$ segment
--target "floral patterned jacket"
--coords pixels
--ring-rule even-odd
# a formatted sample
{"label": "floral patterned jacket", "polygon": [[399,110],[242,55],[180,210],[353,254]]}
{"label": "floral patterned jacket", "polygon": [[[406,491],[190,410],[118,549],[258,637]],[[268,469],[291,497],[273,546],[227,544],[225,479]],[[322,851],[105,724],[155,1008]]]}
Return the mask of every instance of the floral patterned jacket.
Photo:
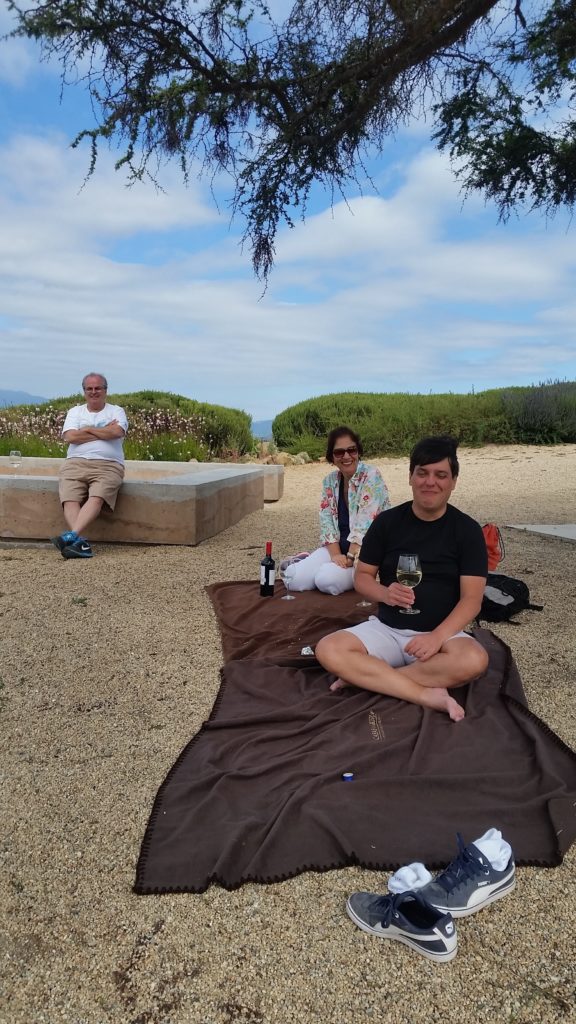
{"label": "floral patterned jacket", "polygon": [[[389,494],[381,473],[377,468],[360,461],[354,475],[350,480],[348,494],[350,530],[347,540],[351,543],[360,544],[368,528],[379,513],[391,506]],[[324,478],[320,507],[320,546],[339,542],[340,536],[338,521],[338,501],[341,476],[339,470],[335,469]]]}

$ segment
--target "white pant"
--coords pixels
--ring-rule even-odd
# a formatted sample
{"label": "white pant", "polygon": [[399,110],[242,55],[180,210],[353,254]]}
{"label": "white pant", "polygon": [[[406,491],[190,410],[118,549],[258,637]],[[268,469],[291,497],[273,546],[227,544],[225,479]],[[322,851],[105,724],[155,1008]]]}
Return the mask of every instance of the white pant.
{"label": "white pant", "polygon": [[298,592],[315,589],[335,596],[353,589],[354,571],[352,567],[344,569],[331,561],[330,555],[326,547],[321,547],[313,552],[306,558],[288,567],[286,574],[288,578],[290,590]]}

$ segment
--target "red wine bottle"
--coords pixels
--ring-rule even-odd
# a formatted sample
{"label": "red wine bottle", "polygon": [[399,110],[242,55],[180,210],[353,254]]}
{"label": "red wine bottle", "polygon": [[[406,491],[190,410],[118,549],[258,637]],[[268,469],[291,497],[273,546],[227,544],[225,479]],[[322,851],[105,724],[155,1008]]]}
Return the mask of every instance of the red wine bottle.
{"label": "red wine bottle", "polygon": [[272,556],[272,541],[266,541],[266,553],[260,564],[260,596],[273,596],[274,592],[275,572],[275,562]]}

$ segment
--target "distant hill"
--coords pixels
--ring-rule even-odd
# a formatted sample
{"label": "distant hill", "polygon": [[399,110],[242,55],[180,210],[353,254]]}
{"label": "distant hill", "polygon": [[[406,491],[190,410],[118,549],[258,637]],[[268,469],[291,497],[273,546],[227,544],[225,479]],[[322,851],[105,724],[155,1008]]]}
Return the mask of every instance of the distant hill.
{"label": "distant hill", "polygon": [[264,421],[254,421],[252,424],[252,434],[257,438],[263,440],[270,440],[272,437],[272,420],[266,420]]}
{"label": "distant hill", "polygon": [[21,391],[0,390],[0,407],[13,406],[24,404],[33,404],[47,402],[46,398]]}

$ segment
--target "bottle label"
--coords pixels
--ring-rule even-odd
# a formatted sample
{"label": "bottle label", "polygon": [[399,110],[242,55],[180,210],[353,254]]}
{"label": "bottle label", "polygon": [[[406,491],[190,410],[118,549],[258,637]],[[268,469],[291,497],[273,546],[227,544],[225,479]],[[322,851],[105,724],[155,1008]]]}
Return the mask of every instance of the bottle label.
{"label": "bottle label", "polygon": [[275,569],[270,569],[266,566],[260,566],[260,584],[263,586],[267,585],[274,586],[275,580]]}

